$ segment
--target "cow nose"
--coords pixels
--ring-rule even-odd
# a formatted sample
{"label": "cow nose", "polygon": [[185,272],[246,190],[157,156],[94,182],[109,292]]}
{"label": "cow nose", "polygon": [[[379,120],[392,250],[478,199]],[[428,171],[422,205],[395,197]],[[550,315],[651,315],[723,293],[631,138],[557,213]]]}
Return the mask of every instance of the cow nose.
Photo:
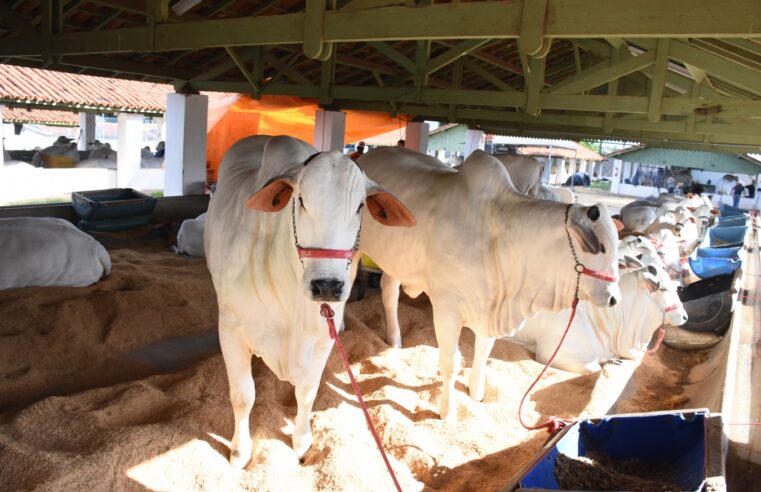
{"label": "cow nose", "polygon": [[611,296],[608,303],[609,307],[612,307],[616,305],[617,303],[618,302],[616,297],[615,296]]}
{"label": "cow nose", "polygon": [[336,279],[316,279],[311,281],[311,285],[310,286],[313,299],[319,301],[336,301],[340,299],[344,285],[343,281]]}

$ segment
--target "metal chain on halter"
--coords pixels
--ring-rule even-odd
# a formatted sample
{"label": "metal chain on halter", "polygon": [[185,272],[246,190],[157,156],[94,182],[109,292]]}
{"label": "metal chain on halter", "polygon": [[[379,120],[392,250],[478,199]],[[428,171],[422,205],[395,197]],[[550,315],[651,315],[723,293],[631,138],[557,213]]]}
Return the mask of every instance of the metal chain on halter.
{"label": "metal chain on halter", "polygon": [[[359,249],[360,239],[362,224],[363,213],[360,212],[360,216],[358,229],[354,244],[353,249],[356,253]],[[353,259],[354,258],[352,258],[348,260],[347,269],[348,270],[352,263]]]}
{"label": "metal chain on halter", "polygon": [[[297,231],[295,214],[296,206],[296,196],[292,201],[292,222],[293,232],[295,244],[297,250],[302,249],[298,239]],[[353,247],[353,251],[356,253],[359,248],[360,238],[362,222],[362,214],[360,214],[359,225],[357,233]],[[353,257],[348,259],[346,268],[349,269],[353,261]],[[304,268],[303,258],[299,255],[299,260]]]}
{"label": "metal chain on halter", "polygon": [[582,273],[584,269],[584,265],[580,262],[574,247],[570,233],[568,229],[568,224],[570,208],[573,206],[570,204],[566,207],[565,214],[565,222],[564,224],[567,238],[570,249],[575,262],[574,268],[577,274],[574,295],[574,302],[578,301],[579,292],[580,284],[580,278]]}

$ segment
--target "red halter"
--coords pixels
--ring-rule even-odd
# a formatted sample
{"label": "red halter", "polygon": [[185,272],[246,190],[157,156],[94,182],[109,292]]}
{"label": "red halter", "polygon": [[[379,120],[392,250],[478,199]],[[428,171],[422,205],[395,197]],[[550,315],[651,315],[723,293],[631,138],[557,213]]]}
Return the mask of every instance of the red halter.
{"label": "red halter", "polygon": [[678,309],[679,306],[677,305],[669,305],[671,306],[667,306],[664,310],[664,313],[670,312]]}
{"label": "red halter", "polygon": [[565,227],[568,243],[575,262],[575,270],[577,274],[576,292],[573,297],[578,298],[579,278],[582,274],[601,280],[609,282],[618,282],[618,276],[614,274],[612,275],[602,272],[595,271],[588,268],[580,262],[571,238],[571,236],[567,226],[569,218],[570,209],[572,205],[570,204],[566,207],[565,216]]}

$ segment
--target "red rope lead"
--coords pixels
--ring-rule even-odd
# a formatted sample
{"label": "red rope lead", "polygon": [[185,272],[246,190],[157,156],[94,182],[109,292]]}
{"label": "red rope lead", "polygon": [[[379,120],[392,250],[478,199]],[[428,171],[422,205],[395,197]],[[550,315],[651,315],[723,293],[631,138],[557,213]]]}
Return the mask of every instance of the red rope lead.
{"label": "red rope lead", "polygon": [[522,416],[522,409],[524,401],[552,363],[555,357],[559,351],[567,335],[575,317],[577,306],[579,301],[576,297],[572,304],[571,314],[568,323],[558,344],[555,350],[542,370],[524,394],[521,400],[519,407],[518,416],[520,424],[527,430],[532,430],[547,429],[548,434],[553,434],[567,425],[572,424],[573,420],[567,420],[552,416],[547,419],[544,423],[533,426],[529,426],[524,423]]}
{"label": "red rope lead", "polygon": [[343,362],[343,364],[348,374],[359,403],[367,422],[368,427],[375,441],[391,477],[398,492],[403,492],[388,459],[363,399],[360,389],[351,370],[349,360],[341,343],[336,330],[333,318],[335,313],[328,304],[323,303],[320,308],[320,313],[326,320],[328,326],[331,339],[335,340],[335,343]]}

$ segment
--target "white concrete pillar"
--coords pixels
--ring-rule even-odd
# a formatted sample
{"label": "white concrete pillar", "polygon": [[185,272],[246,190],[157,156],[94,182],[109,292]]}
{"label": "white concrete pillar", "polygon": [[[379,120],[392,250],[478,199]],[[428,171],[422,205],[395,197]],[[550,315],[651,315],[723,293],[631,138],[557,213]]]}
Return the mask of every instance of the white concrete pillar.
{"label": "white concrete pillar", "polygon": [[566,159],[561,158],[557,160],[558,167],[556,175],[556,185],[563,185],[565,182],[568,176],[567,163]]}
{"label": "white concrete pillar", "polygon": [[165,119],[162,117],[156,117],[155,119],[157,130],[157,140],[160,141],[164,140],[165,130]]}
{"label": "white concrete pillar", "polygon": [[0,157],[0,169],[5,165],[5,155],[6,149],[5,151],[4,136],[3,128],[2,109],[4,106],[0,105],[0,150],[2,150],[2,157]]}
{"label": "white concrete pillar", "polygon": [[134,177],[140,169],[141,155],[143,115],[131,113],[119,113],[117,117],[117,186],[121,188],[129,187]]}
{"label": "white concrete pillar", "polygon": [[581,159],[577,162],[579,162],[578,167],[578,172],[583,173],[587,173],[587,162],[589,161],[582,159]]}
{"label": "white concrete pillar", "polygon": [[550,184],[552,164],[553,165],[553,157],[548,157],[544,160],[542,174],[542,182]]}
{"label": "white concrete pillar", "polygon": [[467,129],[466,134],[465,149],[464,156],[466,159],[476,150],[484,150],[486,141],[484,132],[481,130],[477,130]]}
{"label": "white concrete pillar", "polygon": [[429,125],[424,122],[408,122],[406,127],[405,148],[426,154],[428,149],[428,145]]}
{"label": "white concrete pillar", "polygon": [[86,152],[88,144],[94,141],[95,139],[96,114],[88,112],[79,112],[79,124],[80,132],[78,144],[78,150]]}
{"label": "white concrete pillar", "polygon": [[164,196],[178,196],[204,193],[206,177],[206,148],[208,97],[204,95],[171,93],[167,95],[166,126]]}
{"label": "white concrete pillar", "polygon": [[613,193],[618,194],[622,180],[623,170],[623,163],[621,159],[613,159],[613,169],[611,183],[610,191]]}
{"label": "white concrete pillar", "polygon": [[335,150],[342,151],[344,146],[345,124],[346,113],[338,111],[317,110],[315,116],[314,141],[314,145],[318,150],[323,151]]}
{"label": "white concrete pillar", "polygon": [[632,163],[627,161],[623,162],[623,166],[622,177],[621,181],[624,182],[624,179],[629,179],[631,178],[632,168]]}

